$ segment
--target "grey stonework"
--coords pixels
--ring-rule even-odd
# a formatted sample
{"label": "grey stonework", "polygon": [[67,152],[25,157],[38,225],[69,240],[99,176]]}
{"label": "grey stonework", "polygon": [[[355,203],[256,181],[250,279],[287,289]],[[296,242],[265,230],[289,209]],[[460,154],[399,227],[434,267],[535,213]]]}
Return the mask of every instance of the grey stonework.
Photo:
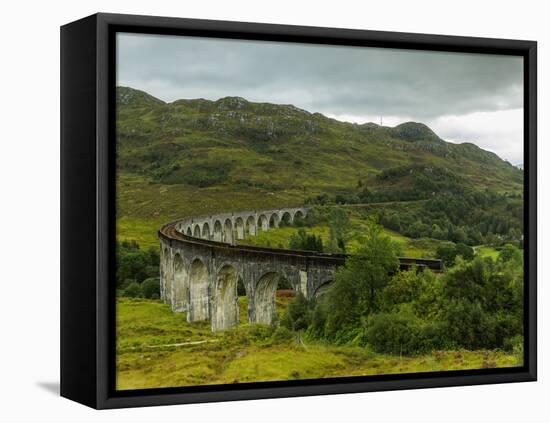
{"label": "grey stonework", "polygon": [[292,224],[297,216],[303,217],[307,215],[307,207],[249,211],[196,217],[182,220],[166,225],[160,231],[161,250],[160,281],[161,300],[171,305],[174,312],[186,312],[188,321],[210,320],[214,331],[233,327],[238,324],[237,287],[239,280],[243,282],[248,300],[248,321],[270,324],[275,317],[275,293],[281,278],[286,279],[297,292],[302,292],[306,298],[312,298],[320,286],[325,286],[332,281],[334,270],[345,261],[343,256],[297,251],[241,246],[235,246],[234,239],[244,239],[246,233],[254,235],[260,231],[279,226],[281,221]]}

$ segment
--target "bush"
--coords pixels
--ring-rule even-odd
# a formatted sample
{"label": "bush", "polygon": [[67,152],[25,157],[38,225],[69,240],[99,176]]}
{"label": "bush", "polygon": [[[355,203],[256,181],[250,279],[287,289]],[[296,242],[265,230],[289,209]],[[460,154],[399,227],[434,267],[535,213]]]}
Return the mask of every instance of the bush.
{"label": "bush", "polygon": [[374,316],[367,330],[366,337],[368,343],[375,351],[380,353],[413,355],[422,353],[440,348],[443,344],[442,339],[441,326],[436,323],[426,323],[419,320],[414,315],[406,312],[388,314],[382,313]]}
{"label": "bush", "polygon": [[516,335],[505,340],[504,345],[504,349],[509,352],[513,352],[513,353],[522,357],[523,357],[524,347],[524,337],[521,335]]}
{"label": "bush", "polygon": [[116,284],[118,289],[123,289],[133,281],[142,281],[148,278],[158,276],[160,258],[158,248],[150,248],[146,250],[141,249],[136,241],[123,241],[117,243],[116,250],[116,261],[117,265],[116,274]]}
{"label": "bush", "polygon": [[124,290],[124,296],[132,298],[142,297],[142,290],[140,284],[136,282],[131,282]]}
{"label": "bush", "polygon": [[461,256],[463,259],[468,261],[474,259],[474,249],[462,243],[459,243],[455,245],[445,245],[438,247],[436,253],[436,257],[444,261],[445,266],[450,267],[454,265],[458,256]]}
{"label": "bush", "polygon": [[274,331],[274,327],[270,325],[256,323],[252,325],[248,328],[248,332],[251,338],[257,341],[264,341],[269,339],[272,335]]}
{"label": "bush", "polygon": [[[311,317],[312,324],[311,335],[340,344],[350,342],[361,345],[367,321],[370,315],[377,312],[380,306],[380,293],[390,280],[390,274],[398,270],[399,263],[392,240],[383,234],[379,226],[371,224],[367,229],[360,246],[355,253],[347,259],[345,265],[336,271],[332,287],[322,298],[315,307]],[[319,327],[323,321],[323,328]]]}
{"label": "bush", "polygon": [[159,278],[148,278],[142,282],[141,287],[142,293],[144,298],[153,299],[154,294],[158,299],[160,295],[160,282]]}
{"label": "bush", "polygon": [[303,294],[299,292],[294,299],[290,302],[286,311],[282,318],[281,323],[286,329],[295,331],[306,330],[311,322],[311,314],[312,306],[310,302],[305,298]]}
{"label": "bush", "polygon": [[312,251],[323,252],[323,243],[321,237],[313,234],[309,234],[301,227],[296,234],[292,234],[289,241],[289,248],[293,250],[299,250]]}
{"label": "bush", "polygon": [[279,326],[273,333],[271,337],[272,341],[275,343],[288,343],[292,341],[293,339],[293,335],[291,331],[287,328],[283,326]]}

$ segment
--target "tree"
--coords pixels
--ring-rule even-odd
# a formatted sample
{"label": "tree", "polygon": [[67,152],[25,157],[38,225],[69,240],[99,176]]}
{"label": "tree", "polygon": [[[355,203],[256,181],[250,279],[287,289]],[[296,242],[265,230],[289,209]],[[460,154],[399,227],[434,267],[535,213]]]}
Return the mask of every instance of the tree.
{"label": "tree", "polygon": [[311,322],[311,312],[312,308],[310,303],[300,291],[290,303],[281,321],[282,325],[289,329],[289,330],[298,331],[307,329]]}
{"label": "tree", "polygon": [[509,339],[523,334],[523,310],[522,289],[523,277],[521,267],[512,267],[504,263],[496,263],[491,258],[477,258],[469,262],[458,260],[454,268],[443,276],[442,292],[444,301],[442,303],[442,318],[446,325],[445,333],[450,343],[466,348],[504,348]]}
{"label": "tree", "polygon": [[124,296],[128,297],[133,298],[141,297],[142,295],[141,285],[137,282],[133,282],[128,285],[124,291]]}
{"label": "tree", "polygon": [[[390,279],[390,274],[395,273],[399,266],[399,261],[395,252],[394,244],[388,236],[383,235],[381,226],[370,224],[366,231],[366,235],[360,240],[360,245],[358,249],[335,274],[334,284],[330,291],[326,293],[319,305],[320,309],[329,311],[325,321],[324,333],[325,337],[336,339],[340,342],[347,342],[363,333],[369,315],[379,310],[379,293],[386,286]],[[315,320],[320,321],[324,320],[319,316],[314,316]]]}
{"label": "tree", "polygon": [[463,259],[468,260],[472,260],[474,257],[474,249],[462,243],[459,243],[455,246],[456,256],[461,256]]}
{"label": "tree", "polygon": [[409,303],[419,297],[421,292],[423,289],[423,281],[422,274],[418,273],[417,268],[413,268],[406,271],[401,271],[395,274],[382,292],[381,297],[381,304],[382,308],[388,311],[392,311],[393,307],[396,305],[404,303]]}
{"label": "tree", "polygon": [[323,243],[321,237],[313,234],[308,234],[302,227],[296,233],[291,235],[289,242],[289,249],[299,250],[314,251],[323,252]]}
{"label": "tree", "polygon": [[160,282],[159,278],[148,278],[142,282],[141,287],[143,297],[150,299],[153,299],[153,297],[160,298]]}
{"label": "tree", "polygon": [[511,244],[505,244],[502,248],[498,257],[498,261],[504,263],[513,263],[514,265],[523,266],[523,256],[522,251],[515,247]]}
{"label": "tree", "polygon": [[117,267],[116,274],[117,288],[124,288],[126,280],[131,279],[140,282],[150,277],[157,277],[159,270],[159,264],[160,260],[158,248],[150,248],[147,250],[142,250],[136,241],[125,241],[117,243],[116,254]]}
{"label": "tree", "polygon": [[339,252],[346,253],[346,245],[349,240],[350,234],[350,222],[348,214],[343,209],[332,209],[330,213],[329,222],[329,243],[328,247],[330,252]]}
{"label": "tree", "polygon": [[455,263],[457,257],[460,256],[466,260],[472,260],[474,257],[474,249],[462,243],[454,245],[451,244],[439,246],[436,251],[436,257],[442,260],[447,267],[452,267]]}
{"label": "tree", "polygon": [[447,231],[442,229],[439,225],[435,224],[432,225],[431,233],[431,237],[436,239],[443,240],[447,238]]}
{"label": "tree", "polygon": [[456,254],[456,250],[453,244],[446,244],[438,247],[436,251],[436,257],[443,261],[446,267],[450,267],[454,265]]}

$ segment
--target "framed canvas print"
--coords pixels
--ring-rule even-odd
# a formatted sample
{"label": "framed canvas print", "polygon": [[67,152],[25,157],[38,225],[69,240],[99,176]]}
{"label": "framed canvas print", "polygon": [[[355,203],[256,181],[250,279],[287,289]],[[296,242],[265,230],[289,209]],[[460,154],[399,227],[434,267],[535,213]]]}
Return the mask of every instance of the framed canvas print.
{"label": "framed canvas print", "polygon": [[94,408],[106,408],[494,383],[536,380],[536,42],[104,14],[97,14],[61,27],[61,242],[61,394]]}

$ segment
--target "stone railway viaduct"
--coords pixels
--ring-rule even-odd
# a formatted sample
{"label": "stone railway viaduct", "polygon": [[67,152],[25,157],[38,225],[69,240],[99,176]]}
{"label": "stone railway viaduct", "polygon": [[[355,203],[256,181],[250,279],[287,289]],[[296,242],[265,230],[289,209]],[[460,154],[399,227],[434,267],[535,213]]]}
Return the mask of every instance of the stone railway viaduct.
{"label": "stone railway viaduct", "polygon": [[[160,257],[160,285],[161,299],[172,306],[174,312],[186,312],[188,321],[210,320],[213,332],[238,325],[237,287],[240,281],[244,286],[248,302],[248,321],[269,324],[275,319],[275,294],[280,281],[285,278],[296,292],[300,292],[309,299],[320,295],[331,283],[336,269],[345,263],[346,256],[342,254],[331,254],[236,245],[236,241],[242,239],[248,234],[253,236],[262,231],[277,227],[283,222],[290,224],[307,216],[308,209],[303,206],[277,209],[246,211],[188,218],[166,224],[159,231],[161,252]],[[440,260],[425,260],[401,258],[401,267],[426,266],[436,271],[442,270]]]}

